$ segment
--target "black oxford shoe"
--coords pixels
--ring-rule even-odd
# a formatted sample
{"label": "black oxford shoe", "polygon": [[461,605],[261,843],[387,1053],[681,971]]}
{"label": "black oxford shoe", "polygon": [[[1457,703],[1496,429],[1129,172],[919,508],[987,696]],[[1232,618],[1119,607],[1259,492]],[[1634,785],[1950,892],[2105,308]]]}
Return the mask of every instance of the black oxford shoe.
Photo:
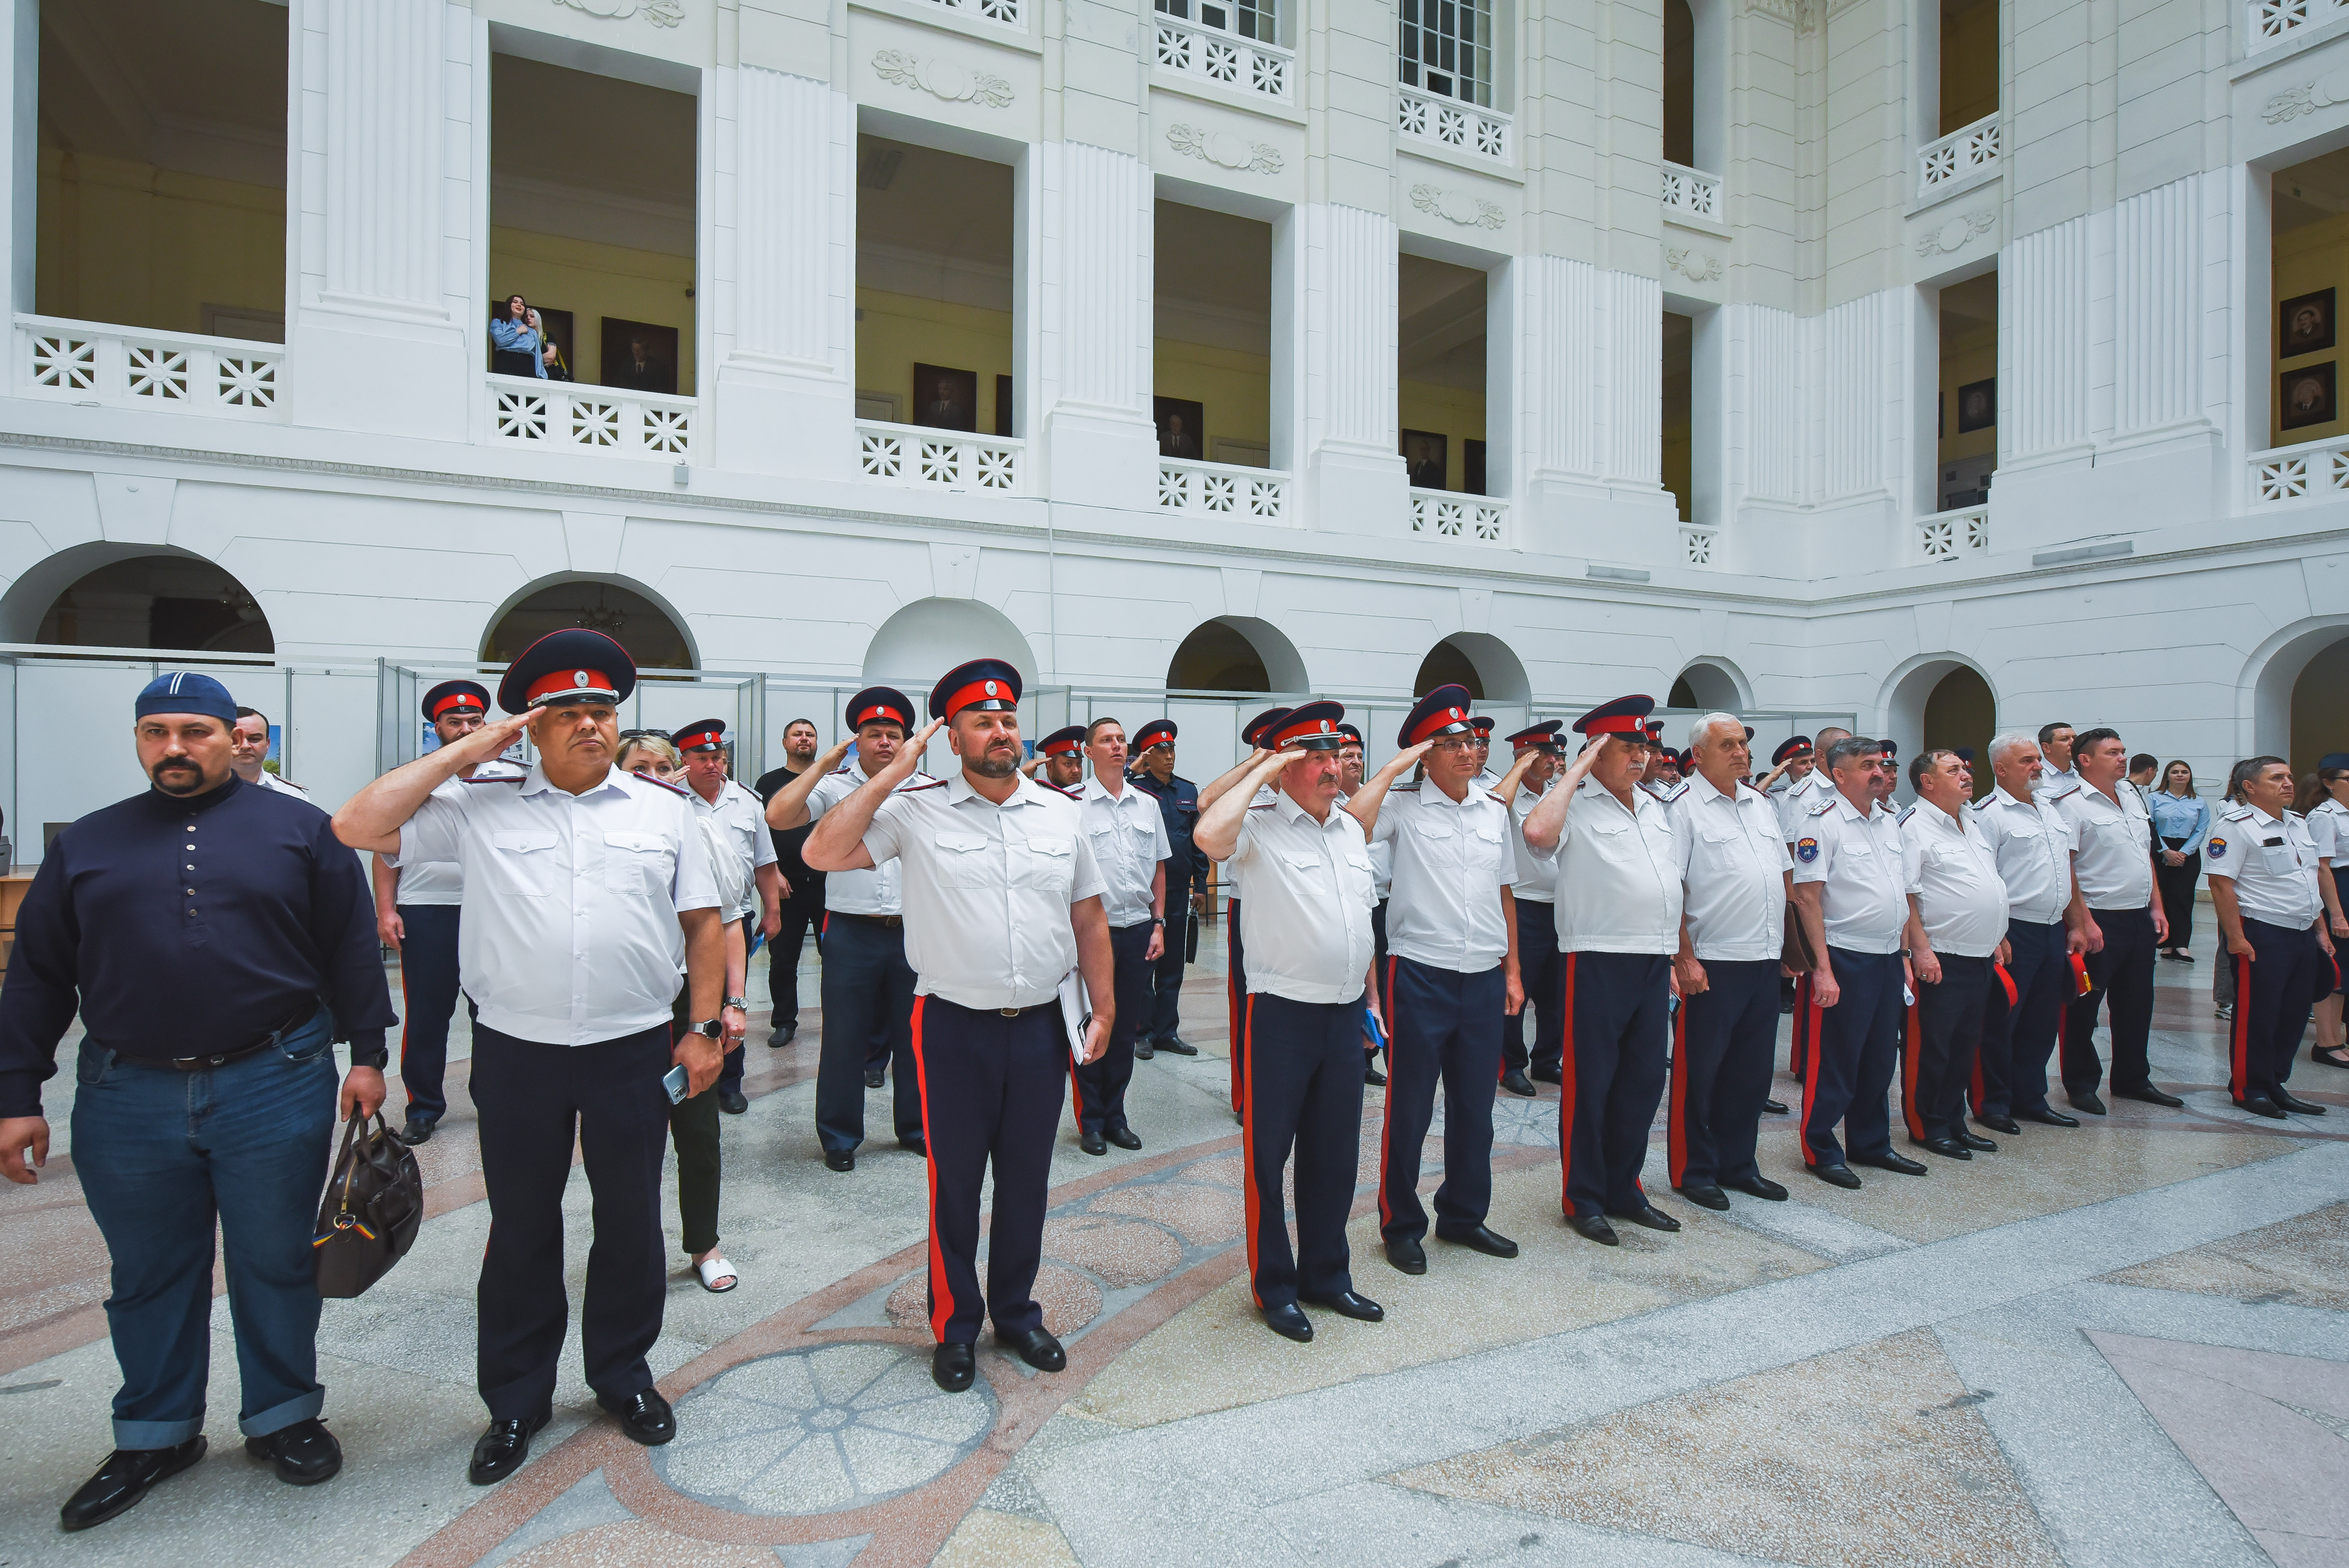
{"label": "black oxford shoe", "polygon": [[864,1084],[869,1088],[878,1088],[883,1087],[885,1080],[885,1066],[869,1066],[864,1071]]}
{"label": "black oxford shoe", "polygon": [[1448,1243],[1464,1246],[1498,1258],[1513,1258],[1518,1255],[1519,1248],[1516,1243],[1497,1233],[1482,1224],[1472,1227],[1448,1228],[1439,1227],[1436,1233],[1439,1238]]}
{"label": "black oxford shoe", "polygon": [[1411,1238],[1395,1238],[1384,1242],[1384,1254],[1391,1266],[1409,1275],[1423,1275],[1427,1271],[1425,1253],[1421,1242]]}
{"label": "black oxford shoe", "polygon": [[419,1146],[429,1140],[433,1134],[436,1123],[434,1119],[410,1116],[406,1121],[398,1134],[400,1140],[409,1147]]}
{"label": "black oxford shoe", "polygon": [[1046,1329],[1040,1326],[1021,1334],[1007,1335],[998,1332],[995,1336],[998,1344],[1013,1352],[1031,1367],[1040,1371],[1058,1372],[1065,1368],[1067,1360],[1063,1346]]}
{"label": "black oxford shoe", "polygon": [[1196,1047],[1181,1039],[1178,1036],[1166,1036],[1154,1042],[1154,1051],[1170,1053],[1188,1057],[1195,1057],[1198,1054]]}
{"label": "black oxford shoe", "polygon": [[2254,1115],[2275,1119],[2284,1119],[2286,1113],[2282,1108],[2266,1096],[2254,1096],[2236,1102],[2238,1108]]}
{"label": "black oxford shoe", "polygon": [[2113,1091],[2116,1098],[2131,1099],[2171,1109],[2181,1109],[2185,1103],[2181,1098],[2170,1095],[2149,1084],[2142,1087],[2125,1090],[2116,1088]]}
{"label": "black oxford shoe", "polygon": [[718,1101],[720,1111],[731,1115],[741,1115],[748,1111],[749,1104],[747,1098],[738,1090],[720,1089],[718,1096]]}
{"label": "black oxford shoe", "polygon": [[2292,1095],[2287,1090],[2279,1089],[2273,1096],[2275,1102],[2289,1111],[2305,1115],[2324,1115],[2328,1109],[2325,1106],[2306,1100]]}
{"label": "black oxford shoe", "polygon": [[1676,1233],[1682,1229],[1681,1222],[1675,1218],[1651,1206],[1644,1206],[1638,1209],[1616,1212],[1615,1217],[1621,1218],[1638,1225],[1662,1233]]}
{"label": "black oxford shoe", "polygon": [[1845,1190],[1858,1190],[1862,1184],[1860,1179],[1846,1164],[1837,1163],[1810,1167],[1811,1172],[1817,1180]]}
{"label": "black oxford shoe", "polygon": [[1100,1131],[1087,1130],[1081,1131],[1080,1146],[1083,1152],[1094,1156],[1104,1156],[1107,1149],[1106,1140]]}
{"label": "black oxford shoe", "polygon": [[1772,1180],[1757,1174],[1747,1178],[1731,1180],[1723,1183],[1726,1187],[1765,1201],[1777,1202],[1786,1201],[1789,1195],[1786,1188]]}
{"label": "black oxford shoe", "polygon": [[2039,1109],[2015,1111],[2016,1119],[2059,1128],[2076,1128],[2081,1125],[2077,1119],[2055,1111],[2051,1108],[2043,1107]]}
{"label": "black oxford shoe", "polygon": [[1979,1136],[1961,1127],[1952,1135],[1953,1139],[1963,1147],[1977,1152],[1995,1152],[1999,1146],[1992,1140]]}
{"label": "black oxford shoe", "polygon": [[1968,1149],[1952,1138],[1912,1139],[1915,1145],[1947,1159],[1971,1161],[1972,1155]]}
{"label": "black oxford shoe", "polygon": [[969,1343],[941,1343],[934,1348],[931,1373],[934,1381],[944,1392],[954,1393],[965,1391],[971,1387],[975,1374],[975,1349]]}
{"label": "black oxford shoe", "polygon": [[1528,1076],[1536,1081],[1562,1085],[1562,1071],[1560,1068],[1543,1064],[1537,1064],[1529,1068]]}
{"label": "black oxford shoe", "polygon": [[2071,1105],[2076,1109],[2087,1115],[2104,1116],[2108,1114],[2107,1107],[2102,1099],[2093,1091],[2084,1091],[2067,1097]]}
{"label": "black oxford shoe", "polygon": [[248,1437],[244,1445],[248,1455],[272,1463],[279,1479],[290,1485],[314,1485],[333,1478],[342,1467],[342,1453],[336,1439],[327,1431],[322,1420],[315,1418],[291,1425],[264,1437]]}
{"label": "black oxford shoe", "polygon": [[1594,1215],[1586,1216],[1578,1213],[1568,1216],[1568,1223],[1585,1238],[1604,1245],[1614,1246],[1619,1244],[1619,1239],[1605,1216]]}
{"label": "black oxford shoe", "polygon": [[1143,1146],[1142,1140],[1127,1126],[1105,1130],[1102,1135],[1110,1143],[1127,1150],[1139,1150]]}
{"label": "black oxford shoe", "polygon": [[68,1532],[86,1529],[111,1519],[134,1507],[153,1486],[198,1462],[207,1450],[207,1439],[201,1434],[178,1446],[158,1449],[113,1450],[88,1482],[79,1487],[60,1510],[60,1528]]}
{"label": "black oxford shoe", "polygon": [[796,1024],[786,1025],[779,1024],[774,1026],[765,1043],[771,1048],[779,1048],[791,1043],[796,1032]]}
{"label": "black oxford shoe", "polygon": [[922,1137],[899,1139],[899,1147],[905,1150],[926,1159],[927,1153],[926,1139]]}
{"label": "black oxford shoe", "polygon": [[548,1415],[526,1418],[493,1420],[474,1446],[467,1476],[471,1485],[488,1485],[502,1481],[521,1467],[528,1457],[532,1437],[547,1424]]}
{"label": "black oxford shoe", "polygon": [[1313,1305],[1323,1307],[1350,1319],[1367,1322],[1381,1322],[1385,1313],[1381,1305],[1350,1289],[1307,1298]]}
{"label": "black oxford shoe", "polygon": [[[1906,1175],[1922,1176],[1927,1174],[1929,1168],[1924,1164],[1894,1152],[1888,1152],[1884,1155],[1873,1157],[1854,1157],[1850,1162]],[[1961,1152],[1958,1158],[1971,1158],[1968,1154]]]}
{"label": "black oxford shoe", "polygon": [[1538,1092],[1530,1078],[1521,1069],[1511,1069],[1500,1078],[1500,1087],[1514,1094],[1527,1098],[1534,1098]]}
{"label": "black oxford shoe", "polygon": [[854,1151],[849,1150],[826,1150],[823,1156],[824,1162],[829,1170],[838,1172],[851,1171],[854,1169],[855,1160]]}
{"label": "black oxford shoe", "polygon": [[1775,1115],[1785,1115],[1789,1113],[1789,1106],[1774,1099],[1765,1099],[1763,1107],[1765,1113]]}
{"label": "black oxford shoe", "polygon": [[1145,1038],[1136,1038],[1133,1047],[1133,1059],[1143,1061],[1154,1059],[1154,1042]]}
{"label": "black oxford shoe", "polygon": [[1365,1085],[1372,1087],[1382,1087],[1388,1083],[1388,1077],[1374,1065],[1366,1060],[1365,1068]]}
{"label": "black oxford shoe", "polygon": [[1978,1115],[1974,1119],[1977,1123],[1997,1132],[2010,1136],[2019,1136],[2022,1130],[2019,1123],[2010,1117],[2002,1116],[1985,1116]]}
{"label": "black oxford shoe", "polygon": [[1264,1309],[1263,1316],[1266,1326],[1279,1335],[1299,1343],[1309,1343],[1313,1337],[1314,1332],[1311,1323],[1298,1305],[1293,1303]]}
{"label": "black oxford shoe", "polygon": [[630,1439],[646,1446],[659,1446],[669,1442],[677,1433],[671,1404],[656,1389],[648,1387],[625,1398],[608,1398],[598,1394],[597,1404],[617,1418],[622,1430]]}
{"label": "black oxford shoe", "polygon": [[1683,1187],[1676,1189],[1687,1200],[1709,1210],[1723,1212],[1729,1209],[1730,1205],[1726,1193],[1717,1185],[1703,1184],[1692,1187]]}

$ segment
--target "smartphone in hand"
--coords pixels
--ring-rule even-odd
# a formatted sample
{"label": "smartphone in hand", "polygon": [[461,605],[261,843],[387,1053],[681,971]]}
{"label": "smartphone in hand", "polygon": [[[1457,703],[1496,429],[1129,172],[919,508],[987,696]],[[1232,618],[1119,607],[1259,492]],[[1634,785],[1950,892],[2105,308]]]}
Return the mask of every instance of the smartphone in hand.
{"label": "smartphone in hand", "polygon": [[672,1104],[681,1104],[688,1097],[689,1083],[688,1076],[682,1063],[672,1067],[661,1078],[661,1084]]}

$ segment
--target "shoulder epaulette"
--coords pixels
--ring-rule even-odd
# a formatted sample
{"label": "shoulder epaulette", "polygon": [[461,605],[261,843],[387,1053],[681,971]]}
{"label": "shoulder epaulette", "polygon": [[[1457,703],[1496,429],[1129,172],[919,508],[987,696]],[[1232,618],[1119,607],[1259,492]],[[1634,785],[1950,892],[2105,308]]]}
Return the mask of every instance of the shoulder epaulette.
{"label": "shoulder epaulette", "polygon": [[2253,814],[2251,809],[2247,806],[2221,813],[2221,820],[2230,821],[2248,820]]}
{"label": "shoulder epaulette", "polygon": [[689,797],[689,791],[686,789],[647,774],[632,774],[631,776],[646,783],[660,788],[682,798]]}
{"label": "shoulder epaulette", "polygon": [[1687,792],[1690,787],[1684,780],[1654,791],[1658,799],[1665,803],[1671,803]]}
{"label": "shoulder epaulette", "polygon": [[1916,807],[1912,805],[1899,811],[1896,819],[1896,824],[1904,826],[1910,818],[1915,814]]}
{"label": "shoulder epaulette", "polygon": [[1270,810],[1274,809],[1274,803],[1269,802],[1259,804],[1252,804],[1247,809],[1251,811],[1260,811]]}
{"label": "shoulder epaulette", "polygon": [[1496,793],[1487,789],[1486,794],[1487,798],[1506,809],[1509,803]]}
{"label": "shoulder epaulette", "polygon": [[942,779],[932,779],[926,782],[918,784],[908,783],[900,787],[895,793],[909,793],[943,787],[948,781]]}
{"label": "shoulder epaulette", "polygon": [[1396,793],[1418,793],[1422,787],[1422,781],[1417,780],[1408,782],[1393,786],[1392,790]]}
{"label": "shoulder epaulette", "polygon": [[830,776],[843,776],[851,773],[851,769],[848,764],[844,763],[833,770]]}
{"label": "shoulder epaulette", "polygon": [[2304,820],[2303,814],[2294,810],[2287,809],[2285,815],[2286,820]]}
{"label": "shoulder epaulette", "polygon": [[2068,789],[2063,790],[2051,798],[2051,803],[2064,800],[2079,792],[2081,786],[2075,784]]}
{"label": "shoulder epaulette", "polygon": [[1986,810],[1995,802],[1996,796],[1985,796],[1979,799],[1969,802],[1968,809],[1977,813]]}
{"label": "shoulder epaulette", "polygon": [[1069,788],[1051,785],[1048,782],[1045,786],[1071,799],[1082,801],[1083,794],[1081,788]]}
{"label": "shoulder epaulette", "polygon": [[1822,816],[1833,810],[1836,802],[1832,800],[1810,810],[1809,815],[1814,818]]}
{"label": "shoulder epaulette", "polygon": [[461,779],[460,782],[470,785],[492,784],[517,784],[523,781],[524,776],[520,774],[507,774],[485,777],[478,775],[469,778]]}

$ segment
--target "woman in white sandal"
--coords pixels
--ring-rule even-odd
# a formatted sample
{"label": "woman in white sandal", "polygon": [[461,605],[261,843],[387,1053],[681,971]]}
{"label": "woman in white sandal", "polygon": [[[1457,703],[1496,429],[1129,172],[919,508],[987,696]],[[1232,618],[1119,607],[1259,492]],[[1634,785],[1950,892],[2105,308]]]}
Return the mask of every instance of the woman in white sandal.
{"label": "woman in white sandal", "polygon": [[[678,1161],[678,1198],[684,1243],[702,1288],[716,1295],[733,1290],[740,1281],[733,1265],[719,1252],[717,1226],[721,1176],[719,1123],[715,1086],[671,1108],[672,1141]],[[712,818],[698,818],[709,845],[722,917],[727,923],[726,996],[741,996],[748,969],[741,918],[757,905],[757,895],[745,863],[727,850]],[[681,790],[682,758],[665,736],[630,735],[621,744],[616,758],[621,769]],[[680,1036],[688,1026],[682,975],[673,1027]],[[729,1050],[740,1042],[720,1042]]]}

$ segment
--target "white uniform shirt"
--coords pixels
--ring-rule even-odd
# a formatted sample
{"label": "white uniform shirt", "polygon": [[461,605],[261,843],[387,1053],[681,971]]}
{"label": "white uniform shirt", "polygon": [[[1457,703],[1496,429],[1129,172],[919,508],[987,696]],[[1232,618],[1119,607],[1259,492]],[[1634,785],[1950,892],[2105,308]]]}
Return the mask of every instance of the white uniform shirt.
{"label": "white uniform shirt", "polygon": [[2072,893],[2071,857],[2078,836],[2075,830],[2049,801],[2049,791],[2044,788],[2027,800],[2017,799],[2002,786],[1970,808],[1978,827],[1993,850],[2000,877],[2007,888],[2011,920],[2045,926],[2060,923]]}
{"label": "white uniform shirt", "polygon": [[2116,787],[2117,799],[2090,787],[2058,786],[2054,803],[2075,833],[2075,872],[2084,900],[2091,909],[2121,911],[2148,909],[2154,895],[2151,848],[2153,838],[2151,818],[2140,797],[2123,781]]}
{"label": "white uniform shirt", "polygon": [[2320,856],[2331,861],[2337,867],[2349,857],[2349,810],[2336,799],[2329,798],[2319,802],[2302,820]]}
{"label": "white uniform shirt", "polygon": [[1512,897],[1518,902],[1535,902],[1547,904],[1554,902],[1557,870],[1556,847],[1547,854],[1537,854],[1525,842],[1524,822],[1547,792],[1519,789],[1509,807],[1516,876]]}
{"label": "white uniform shirt", "polygon": [[[875,869],[825,873],[825,909],[843,913],[880,916],[902,914],[900,867],[875,855]],[[853,751],[847,763],[817,782],[805,802],[811,823],[847,798],[870,779]],[[899,793],[936,781],[917,769],[899,789]]]}
{"label": "white uniform shirt", "polygon": [[1454,802],[1433,781],[1392,787],[1383,799],[1373,833],[1373,847],[1390,846],[1395,872],[1386,920],[1389,951],[1414,962],[1461,974],[1481,974],[1500,964],[1508,951],[1508,934],[1499,889],[1512,885],[1516,876],[1509,815],[1495,796],[1471,784],[1461,801]]}
{"label": "white uniform shirt", "polygon": [[436,790],[403,827],[396,861],[458,861],[465,877],[459,960],[461,989],[478,1006],[480,1021],[498,1032],[538,1043],[578,1046],[623,1037],[668,1021],[686,955],[678,913],[719,906],[707,843],[683,790],[613,769],[602,783],[576,796],[556,789],[535,765],[518,781],[483,781],[446,796]]}
{"label": "white uniform shirt", "polygon": [[285,780],[264,768],[256,782],[256,787],[289,796],[313,805],[309,792],[304,788]]}
{"label": "white uniform shirt", "polygon": [[[395,901],[397,905],[460,906],[463,889],[462,865],[453,860],[403,862],[398,869]],[[525,770],[514,765],[496,759],[479,766],[471,781],[452,776],[435,788],[434,796],[454,795],[478,783],[485,786],[502,779],[521,778]]]}
{"label": "white uniform shirt", "polygon": [[900,789],[882,801],[862,841],[878,866],[902,866],[906,957],[917,976],[916,993],[981,1009],[1032,1006],[1050,1000],[1079,958],[1069,908],[1103,892],[1103,882],[1086,844],[1079,803],[1056,789],[1025,778],[999,807],[976,791],[963,773]]}
{"label": "white uniform shirt", "polygon": [[1089,774],[1081,791],[1081,818],[1095,865],[1103,881],[1103,904],[1111,926],[1123,929],[1153,919],[1152,891],[1157,865],[1172,856],[1158,800],[1127,782],[1114,798],[1096,775]]}
{"label": "white uniform shirt", "polygon": [[2213,827],[2203,855],[2209,876],[2231,880],[2242,916],[2284,929],[2305,930],[2315,922],[2323,906],[2317,882],[2318,849],[2302,818],[2288,810],[2281,821],[2246,804],[2229,809]]}
{"label": "white uniform shirt", "polygon": [[1586,777],[1570,804],[1557,847],[1555,907],[1559,950],[1672,954],[1678,953],[1682,902],[1679,856],[1666,807],[1650,791],[1635,784],[1630,808],[1598,782]]}
{"label": "white uniform shirt", "polygon": [[1801,826],[1794,849],[1795,883],[1823,882],[1822,913],[1827,945],[1857,954],[1892,954],[1900,951],[1909,912],[1902,836],[1894,814],[1878,804],[1864,816],[1837,790],[1827,803],[1816,807]]}
{"label": "white uniform shirt", "polygon": [[1702,962],[1776,961],[1784,951],[1787,872],[1794,866],[1777,824],[1775,802],[1744,783],[1733,784],[1734,795],[1724,795],[1700,773],[1668,805],[1683,885],[1685,913],[1695,955]]}
{"label": "white uniform shirt", "polygon": [[1358,820],[1335,806],[1319,824],[1283,790],[1269,804],[1251,806],[1245,816],[1230,863],[1247,877],[1246,963],[1247,988],[1303,1003],[1344,1004],[1361,999],[1372,952],[1371,856]]}
{"label": "white uniform shirt", "polygon": [[1780,832],[1783,841],[1791,844],[1799,837],[1801,825],[1817,807],[1825,803],[1825,795],[1834,793],[1826,770],[1823,766],[1815,766],[1811,772],[1790,785],[1775,797]]}
{"label": "white uniform shirt", "polygon": [[1936,954],[1970,958],[1991,957],[2006,936],[2010,894],[1999,872],[1997,853],[1966,806],[1954,817],[1928,801],[1920,801],[1900,815],[1907,890],[1915,896],[1926,935]]}
{"label": "white uniform shirt", "polygon": [[750,877],[755,890],[755,870],[778,861],[771,831],[766,827],[763,806],[755,793],[730,777],[722,781],[716,801],[706,801],[688,781],[679,783],[691,799],[698,816],[709,818],[718,825],[725,839],[744,860],[745,875]]}
{"label": "white uniform shirt", "polygon": [[730,923],[740,921],[759,906],[752,868],[739,853],[731,834],[718,818],[706,812],[697,812],[696,820],[711,859],[712,877],[723,918]]}

